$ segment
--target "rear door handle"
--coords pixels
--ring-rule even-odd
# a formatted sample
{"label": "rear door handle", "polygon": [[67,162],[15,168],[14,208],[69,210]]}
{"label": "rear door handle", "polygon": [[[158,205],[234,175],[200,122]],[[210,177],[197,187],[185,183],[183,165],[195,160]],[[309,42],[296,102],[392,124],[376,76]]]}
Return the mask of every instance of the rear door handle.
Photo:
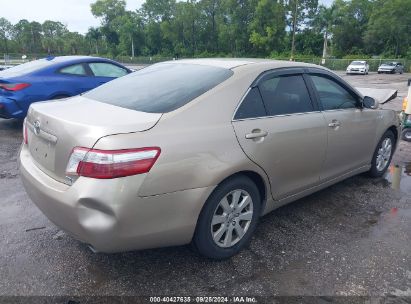
{"label": "rear door handle", "polygon": [[333,120],[332,122],[327,125],[331,128],[336,128],[341,126],[341,123],[337,120]]}
{"label": "rear door handle", "polygon": [[268,134],[268,132],[259,130],[260,129],[256,129],[251,132],[253,133],[246,134],[245,137],[247,139],[254,139],[266,137]]}

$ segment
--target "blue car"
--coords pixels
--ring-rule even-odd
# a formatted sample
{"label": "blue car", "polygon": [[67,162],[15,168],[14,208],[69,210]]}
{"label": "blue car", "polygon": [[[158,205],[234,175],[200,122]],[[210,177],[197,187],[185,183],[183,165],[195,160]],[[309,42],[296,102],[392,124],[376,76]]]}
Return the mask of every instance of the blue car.
{"label": "blue car", "polygon": [[123,76],[131,72],[131,70],[111,60],[97,57],[79,56],[63,56],[59,57],[50,57],[25,63],[5,70],[0,71],[0,118],[15,118],[22,119],[26,116],[29,106],[33,102],[70,97],[88,91],[116,78]]}

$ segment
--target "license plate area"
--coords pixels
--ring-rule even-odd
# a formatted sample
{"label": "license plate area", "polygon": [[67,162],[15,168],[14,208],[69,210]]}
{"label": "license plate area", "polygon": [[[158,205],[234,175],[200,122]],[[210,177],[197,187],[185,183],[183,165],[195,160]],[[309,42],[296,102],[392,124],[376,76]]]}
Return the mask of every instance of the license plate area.
{"label": "license plate area", "polygon": [[28,144],[29,150],[34,160],[43,167],[48,170],[54,172],[55,166],[55,150],[56,144],[55,142],[41,136],[34,134],[30,129],[28,136]]}

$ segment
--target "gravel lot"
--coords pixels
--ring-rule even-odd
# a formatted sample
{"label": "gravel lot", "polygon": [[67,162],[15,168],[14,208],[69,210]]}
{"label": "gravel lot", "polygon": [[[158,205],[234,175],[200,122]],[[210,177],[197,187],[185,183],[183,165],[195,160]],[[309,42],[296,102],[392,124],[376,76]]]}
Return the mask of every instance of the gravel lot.
{"label": "gravel lot", "polygon": [[[245,295],[268,296],[276,295],[369,296],[398,295],[411,297],[411,144],[402,141],[393,161],[393,165],[387,177],[375,180],[363,175],[352,178],[273,212],[262,219],[251,245],[239,255],[229,260],[217,262],[202,258],[192,252],[189,246],[115,254],[94,254],[85,246],[63,233],[45,218],[25,194],[18,173],[16,161],[21,140],[21,123],[13,120],[0,120],[0,295],[53,295],[70,296],[93,295],[175,295]],[[411,75],[383,75],[371,74],[367,76],[342,76],[355,86],[362,87],[395,88],[399,90],[399,98],[383,107],[400,110],[402,97],[407,93],[406,81]],[[401,183],[391,183],[393,173],[402,175]]]}

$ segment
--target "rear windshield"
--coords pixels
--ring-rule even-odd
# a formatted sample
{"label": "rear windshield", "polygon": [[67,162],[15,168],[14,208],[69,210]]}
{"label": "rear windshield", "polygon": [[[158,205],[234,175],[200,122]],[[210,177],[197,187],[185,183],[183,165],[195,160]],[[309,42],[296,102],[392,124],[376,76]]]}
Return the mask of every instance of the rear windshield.
{"label": "rear windshield", "polygon": [[0,77],[16,77],[24,75],[53,64],[53,62],[49,60],[45,59],[39,59],[41,60],[37,60],[18,65],[2,71],[0,73]]}
{"label": "rear windshield", "polygon": [[181,107],[214,87],[229,78],[234,73],[230,70],[222,68],[195,64],[173,63],[162,63],[153,65],[112,81],[89,92],[83,96],[94,100],[129,109],[151,113],[164,113],[172,111]]}

